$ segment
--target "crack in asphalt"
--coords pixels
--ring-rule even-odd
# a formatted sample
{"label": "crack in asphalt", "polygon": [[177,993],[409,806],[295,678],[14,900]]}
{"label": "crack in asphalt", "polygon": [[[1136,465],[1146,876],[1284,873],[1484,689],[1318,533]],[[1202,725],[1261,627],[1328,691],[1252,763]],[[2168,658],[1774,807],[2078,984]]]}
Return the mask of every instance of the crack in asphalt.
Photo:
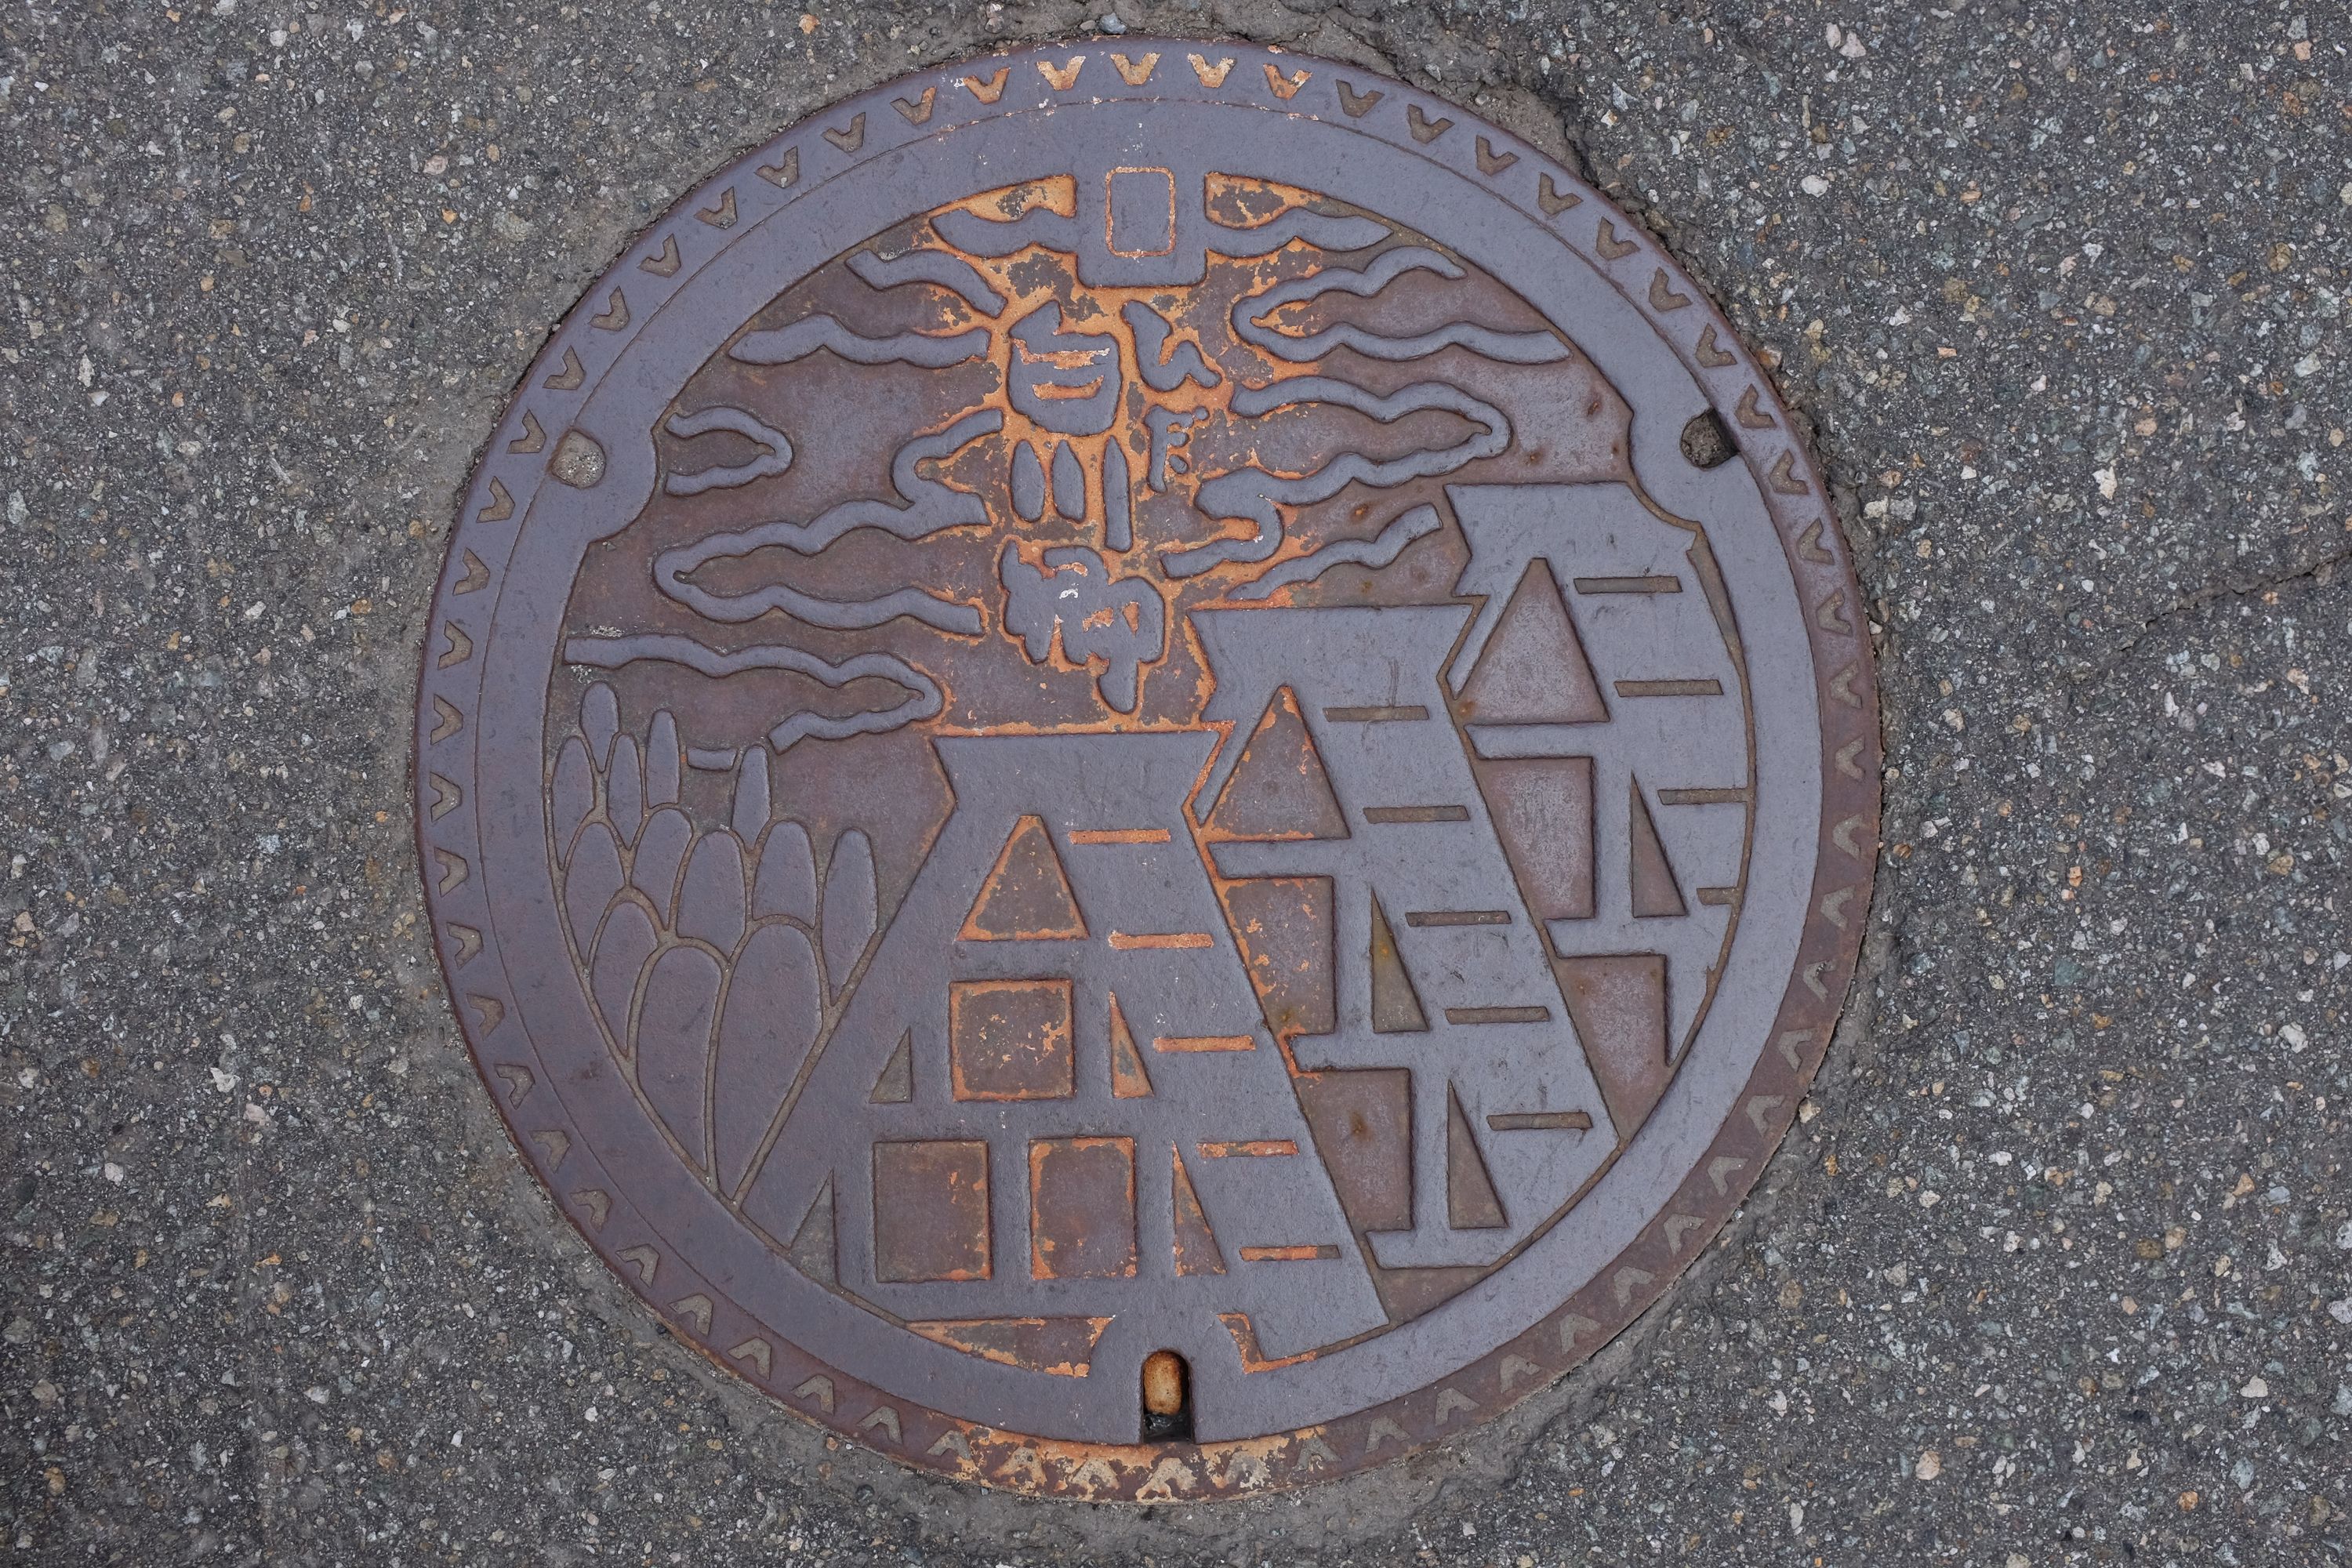
{"label": "crack in asphalt", "polygon": [[2222,600],[2260,596],[2306,583],[2322,589],[2332,585],[2337,568],[2352,561],[2352,544],[2290,572],[2268,577],[2213,584],[2178,596],[2149,617],[2099,659],[2068,674],[2069,680],[2078,687],[2099,681],[2115,673],[2139,644],[2168,623],[2187,614]]}

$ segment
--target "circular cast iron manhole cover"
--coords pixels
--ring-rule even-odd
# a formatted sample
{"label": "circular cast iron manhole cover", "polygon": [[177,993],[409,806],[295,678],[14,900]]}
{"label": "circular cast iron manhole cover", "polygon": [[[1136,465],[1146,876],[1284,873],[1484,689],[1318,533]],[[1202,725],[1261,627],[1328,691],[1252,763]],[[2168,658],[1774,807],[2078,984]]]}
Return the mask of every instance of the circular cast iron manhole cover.
{"label": "circular cast iron manhole cover", "polygon": [[436,939],[467,1037],[524,1153],[590,1242],[677,1332],[793,1410],[909,1464],[1023,1491],[1090,1498],[1207,1498],[1311,1482],[1459,1434],[1591,1354],[1696,1256],[1766,1163],[1825,1047],[1859,943],[1875,844],[1878,745],[1867,634],[1840,532],[1799,433],[1727,324],[1647,234],[1538,150],[1446,103],[1356,68],[1250,47],[1123,38],[995,57],[914,75],[828,110],[719,174],[645,234],[553,337],[486,451],[456,531],[434,612],[418,711],[419,835]]}

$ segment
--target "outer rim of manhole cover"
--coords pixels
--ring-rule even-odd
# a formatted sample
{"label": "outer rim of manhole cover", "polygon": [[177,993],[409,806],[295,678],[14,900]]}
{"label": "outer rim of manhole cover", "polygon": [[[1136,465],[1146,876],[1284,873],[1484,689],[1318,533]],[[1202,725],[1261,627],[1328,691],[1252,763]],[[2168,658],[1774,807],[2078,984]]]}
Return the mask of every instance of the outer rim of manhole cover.
{"label": "outer rim of manhole cover", "polygon": [[[694,188],[616,258],[551,337],[484,451],[464,500],[432,609],[415,731],[418,849],[436,947],[464,1034],[520,1152],[582,1236],[678,1336],[802,1416],[917,1468],[1031,1494],[1094,1500],[1206,1500],[1312,1483],[1381,1463],[1462,1434],[1578,1366],[1657,1300],[1734,1212],[1771,1156],[1826,1048],[1860,950],[1877,844],[1880,748],[1871,647],[1848,550],[1801,432],[1723,315],[1648,232],[1543,152],[1445,100],[1352,66],[1244,43],[1128,37],[1021,48],[913,72],[814,113]],[[1753,489],[1741,501],[1769,520],[1790,592],[1789,657],[1809,678],[1821,745],[1801,758],[1821,805],[1812,841],[1793,850],[1811,882],[1801,901],[1790,888],[1785,992],[1724,1079],[1718,1123],[1648,1190],[1654,1202],[1621,1249],[1559,1299],[1471,1346],[1447,1372],[1356,1408],[1317,1412],[1312,1424],[1190,1442],[1091,1441],[1025,1435],[844,1373],[747,1305],[709,1216],[638,1202],[629,1142],[593,1061],[566,1058],[559,1019],[591,1017],[532,967],[530,912],[554,904],[552,870],[500,859],[501,814],[520,810],[547,843],[541,792],[498,784],[545,756],[538,712],[503,717],[501,689],[527,691],[554,658],[552,646],[516,647],[506,627],[561,615],[572,578],[547,579],[548,541],[629,521],[598,513],[608,496],[648,493],[652,446],[623,439],[593,401],[610,383],[644,382],[634,413],[662,408],[694,364],[646,367],[654,322],[683,318],[693,288],[741,258],[740,241],[790,212],[960,136],[1024,116],[1047,138],[1055,115],[1121,114],[1129,105],[1203,106],[1281,118],[1264,177],[1308,184],[1278,153],[1308,125],[1361,140],[1346,143],[1481,194],[1517,251],[1587,268],[1668,353],[1643,362],[1685,377],[1628,400],[1714,413]],[[1629,470],[1654,490],[1685,426],[1637,425]],[[809,265],[879,231],[869,223]]]}

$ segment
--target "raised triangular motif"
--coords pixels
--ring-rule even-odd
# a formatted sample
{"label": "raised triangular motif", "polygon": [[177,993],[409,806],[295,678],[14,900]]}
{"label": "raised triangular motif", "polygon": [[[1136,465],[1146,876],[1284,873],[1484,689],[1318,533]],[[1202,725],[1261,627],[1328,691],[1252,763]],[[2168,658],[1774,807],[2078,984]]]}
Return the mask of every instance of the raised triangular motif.
{"label": "raised triangular motif", "polygon": [[904,1104],[912,1099],[911,1065],[911,1029],[904,1034],[877,1079],[869,1098],[871,1104]]}
{"label": "raised triangular motif", "polygon": [[1347,838],[1348,830],[1323,763],[1292,689],[1285,686],[1274,695],[1220,794],[1206,825],[1215,837],[1231,839],[1276,840]]}
{"label": "raised triangular motif", "polygon": [[1416,989],[1397,946],[1392,929],[1375,893],[1370,896],[1370,954],[1371,1024],[1375,1033],[1423,1032],[1430,1028]]}
{"label": "raised triangular motif", "polygon": [[1469,722],[1496,724],[1599,722],[1608,720],[1608,708],[1547,560],[1531,561],[1485,646],[1460,698],[1464,717]]}
{"label": "raised triangular motif", "polygon": [[1108,1052],[1113,1097],[1123,1099],[1149,1097],[1152,1092],[1152,1083],[1115,994],[1109,998],[1108,1019]]}
{"label": "raised triangular motif", "polygon": [[1187,1172],[1180,1149],[1171,1147],[1174,1250],[1175,1271],[1179,1276],[1222,1275],[1226,1271],[1221,1250]]}
{"label": "raised triangular motif", "polygon": [[1623,953],[1559,960],[1563,994],[1571,1020],[1601,1090],[1620,1143],[1631,1139],[1653,1109],[1669,1079],[1664,956],[1655,953]]}
{"label": "raised triangular motif", "polygon": [[1062,1376],[1083,1377],[1089,1374],[1091,1353],[1112,1320],[1108,1317],[1035,1317],[1026,1318],[909,1321],[907,1327],[922,1337],[991,1362]]}
{"label": "raised triangular motif", "polygon": [[1483,1229],[1502,1227],[1507,1221],[1472,1129],[1455,1091],[1448,1085],[1447,1188],[1448,1224],[1455,1229]]}
{"label": "raised triangular motif", "polygon": [[1630,882],[1633,914],[1638,917],[1682,916],[1688,912],[1678,881],[1658,834],[1638,778],[1629,783]]}
{"label": "raised triangular motif", "polygon": [[791,1244],[788,1254],[791,1262],[807,1277],[830,1286],[837,1279],[835,1227],[834,1184],[828,1180],[810,1206]]}
{"label": "raised triangular motif", "polygon": [[1050,834],[1041,817],[1024,815],[1013,828],[960,931],[961,941],[1083,940],[1088,933],[1067,877]]}

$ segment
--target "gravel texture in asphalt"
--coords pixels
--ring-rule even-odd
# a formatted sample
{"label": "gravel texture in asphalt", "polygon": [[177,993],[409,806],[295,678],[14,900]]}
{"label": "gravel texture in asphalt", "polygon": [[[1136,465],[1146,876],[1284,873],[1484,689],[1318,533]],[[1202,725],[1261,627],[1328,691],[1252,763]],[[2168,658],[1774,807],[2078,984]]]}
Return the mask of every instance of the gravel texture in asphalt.
{"label": "gravel texture in asphalt", "polygon": [[[0,1026],[9,1184],[0,1271],[0,1523],[20,1561],[77,1563],[2333,1563],[2352,1544],[2352,1139],[2345,867],[2352,802],[2352,21],[2330,5],[1381,4],[872,6],[418,4],[315,10],[254,0],[24,5],[0,16]],[[1870,596],[1889,737],[1885,851],[1864,980],[1812,1098],[1749,1208],[1664,1306],[1569,1384],[1459,1447],[1348,1488],[1217,1510],[1071,1510],[954,1490],[821,1437],[667,1339],[558,1221],[522,1169],[456,1035],[422,930],[405,784],[416,644],[458,486],[541,335],[622,244],[702,174],[835,96],[992,43],[1110,28],[1254,37],[1401,73],[1577,160],[1710,287],[1813,425]]]}

